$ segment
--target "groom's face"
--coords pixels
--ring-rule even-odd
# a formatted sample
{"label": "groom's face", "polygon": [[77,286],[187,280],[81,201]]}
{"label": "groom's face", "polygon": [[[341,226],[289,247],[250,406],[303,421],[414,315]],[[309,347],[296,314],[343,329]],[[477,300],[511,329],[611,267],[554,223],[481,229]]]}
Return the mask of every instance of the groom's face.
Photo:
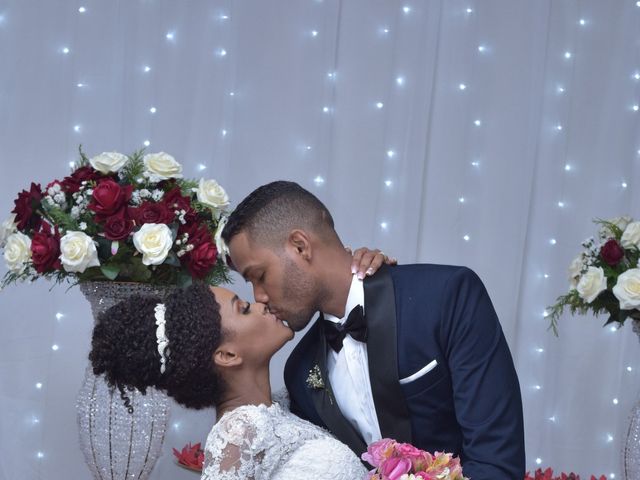
{"label": "groom's face", "polygon": [[255,300],[267,305],[272,313],[278,318],[286,322],[296,332],[306,327],[312,317],[317,310],[319,290],[312,271],[295,253],[295,250],[286,245],[281,248],[277,248],[260,244],[256,241],[251,241],[245,232],[241,232],[232,238],[229,243],[230,255],[234,269],[240,273],[244,279],[252,284]]}

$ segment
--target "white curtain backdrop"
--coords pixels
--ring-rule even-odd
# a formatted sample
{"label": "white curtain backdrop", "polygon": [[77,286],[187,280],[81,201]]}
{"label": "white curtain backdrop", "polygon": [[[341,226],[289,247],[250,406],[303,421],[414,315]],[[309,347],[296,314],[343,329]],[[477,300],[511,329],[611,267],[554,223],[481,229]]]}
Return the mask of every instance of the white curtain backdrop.
{"label": "white curtain backdrop", "polygon": [[[579,250],[581,240],[595,233],[591,218],[639,214],[640,132],[640,3],[633,0],[405,0],[226,0],[0,0],[0,209],[7,217],[17,193],[34,181],[45,184],[66,174],[80,143],[89,156],[112,150],[128,153],[139,148],[170,153],[185,166],[185,176],[215,178],[227,189],[234,205],[255,187],[275,179],[294,179],[323,199],[334,214],[339,232],[346,244],[376,246],[406,262],[467,264],[480,275],[489,290],[514,356],[523,392],[528,469],[544,466],[621,479],[620,452],[627,416],[639,393],[640,344],[628,325],[616,332],[601,327],[605,319],[563,317],[558,339],[549,332],[543,312],[567,287],[566,266]],[[9,287],[0,294],[0,480],[90,477],[78,446],[75,401],[86,363],[92,322],[89,306],[78,290],[38,283]],[[158,479],[196,478],[174,464],[171,448],[204,439],[215,418],[213,410],[192,413],[174,405],[163,454],[151,478]],[[273,359],[273,387],[282,387],[282,368],[291,344]],[[238,279],[233,289],[250,296],[248,286]]]}

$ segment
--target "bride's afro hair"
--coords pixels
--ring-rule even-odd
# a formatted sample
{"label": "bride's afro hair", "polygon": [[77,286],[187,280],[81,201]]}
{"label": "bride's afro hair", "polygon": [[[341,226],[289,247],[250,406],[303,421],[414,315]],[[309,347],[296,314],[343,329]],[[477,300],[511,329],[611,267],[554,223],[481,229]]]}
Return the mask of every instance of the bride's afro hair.
{"label": "bride's afro hair", "polygon": [[115,305],[99,315],[92,335],[92,347],[89,357],[95,375],[104,374],[109,385],[120,390],[123,399],[127,400],[123,389],[137,389],[144,393],[148,387],[155,387],[164,391],[178,402],[188,408],[198,409],[214,406],[223,393],[224,384],[214,368],[213,353],[223,340],[219,305],[209,287],[201,283],[196,283],[186,288],[174,291],[165,300],[165,332],[169,342],[166,369],[161,375],[160,368],[161,364],[156,342],[155,306],[162,301],[159,297],[135,295]]}

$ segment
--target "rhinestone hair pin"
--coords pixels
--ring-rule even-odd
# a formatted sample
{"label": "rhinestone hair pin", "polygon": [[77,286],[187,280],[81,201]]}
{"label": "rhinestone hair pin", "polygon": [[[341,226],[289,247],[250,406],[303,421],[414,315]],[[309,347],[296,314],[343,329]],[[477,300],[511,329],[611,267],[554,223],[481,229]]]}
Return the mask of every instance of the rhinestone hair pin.
{"label": "rhinestone hair pin", "polygon": [[160,371],[162,375],[166,369],[166,362],[170,352],[168,348],[169,339],[166,337],[165,328],[166,323],[165,316],[166,309],[164,304],[161,303],[156,305],[154,310],[156,319],[155,323],[157,326],[156,333],[158,354],[159,352],[161,359]]}

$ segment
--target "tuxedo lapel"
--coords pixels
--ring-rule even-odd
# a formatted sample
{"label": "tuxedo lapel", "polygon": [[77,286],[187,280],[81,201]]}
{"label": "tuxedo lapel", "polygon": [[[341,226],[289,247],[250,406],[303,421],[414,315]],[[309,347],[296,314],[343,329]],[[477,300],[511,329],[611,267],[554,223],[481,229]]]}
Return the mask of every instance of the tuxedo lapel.
{"label": "tuxedo lapel", "polygon": [[403,392],[399,383],[397,341],[397,328],[394,287],[389,268],[383,265],[376,274],[366,279],[364,283],[365,307],[365,314],[368,332],[367,347],[370,381],[377,415],[381,432],[383,438],[392,438],[400,442],[412,442],[410,418]]}
{"label": "tuxedo lapel", "polygon": [[322,330],[322,315],[317,322],[318,326],[318,339],[313,366],[318,366],[324,384],[324,388],[312,388],[311,394],[317,412],[329,430],[340,440],[348,445],[358,456],[366,451],[367,446],[359,434],[351,424],[343,416],[338,406],[330,384],[327,369],[327,350],[326,339]]}

